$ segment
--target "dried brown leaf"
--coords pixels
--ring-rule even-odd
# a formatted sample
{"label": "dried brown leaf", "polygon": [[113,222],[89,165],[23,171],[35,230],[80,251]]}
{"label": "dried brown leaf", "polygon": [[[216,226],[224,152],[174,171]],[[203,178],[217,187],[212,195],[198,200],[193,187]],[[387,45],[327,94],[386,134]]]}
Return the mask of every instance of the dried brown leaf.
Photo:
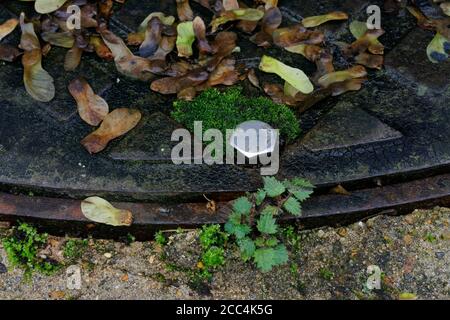
{"label": "dried brown leaf", "polygon": [[191,21],[194,19],[194,15],[189,3],[189,0],[176,0],[178,17],[179,17],[180,21]]}
{"label": "dried brown leaf", "polygon": [[15,47],[9,45],[1,44],[0,45],[0,59],[1,61],[12,62],[17,59],[17,57],[21,55],[21,52]]}
{"label": "dried brown leaf", "polygon": [[202,18],[198,17],[196,17],[193,21],[193,27],[196,39],[197,39],[200,54],[205,54],[214,52],[208,41],[206,37],[206,27]]}
{"label": "dried brown leaf", "polygon": [[276,29],[273,33],[273,40],[276,45],[284,48],[288,47],[292,47],[301,44],[311,44],[316,45],[321,44],[324,40],[324,34],[319,31],[313,31],[306,29],[302,24],[298,24],[290,27]]}
{"label": "dried brown leaf", "polygon": [[93,126],[98,126],[104,119],[108,115],[109,111],[109,107],[105,100],[99,96],[95,94],[90,86],[84,78],[79,78],[72,80],[68,87],[69,91],[76,101],[79,115],[85,122]]}
{"label": "dried brown leaf", "polygon": [[83,139],[81,143],[87,150],[91,154],[100,152],[100,151],[104,150],[110,141],[125,134],[134,128],[138,124],[141,119],[141,114],[137,109],[120,108],[114,110],[106,116],[98,129]]}
{"label": "dried brown leaf", "polygon": [[184,89],[191,87],[194,87],[208,80],[209,74],[204,68],[198,68],[191,71],[184,75],[176,77],[167,77],[156,80],[151,83],[151,90],[158,92],[162,94],[176,94]]}
{"label": "dried brown leaf", "polygon": [[15,29],[19,22],[17,19],[10,19],[4,22],[5,23],[0,24],[0,41],[5,37],[11,33]]}
{"label": "dried brown leaf", "polygon": [[163,25],[161,21],[158,17],[153,17],[148,23],[147,30],[146,28],[144,40],[141,45],[139,49],[139,53],[141,57],[145,57],[146,58],[151,56],[155,53],[158,48],[162,38],[162,27]]}

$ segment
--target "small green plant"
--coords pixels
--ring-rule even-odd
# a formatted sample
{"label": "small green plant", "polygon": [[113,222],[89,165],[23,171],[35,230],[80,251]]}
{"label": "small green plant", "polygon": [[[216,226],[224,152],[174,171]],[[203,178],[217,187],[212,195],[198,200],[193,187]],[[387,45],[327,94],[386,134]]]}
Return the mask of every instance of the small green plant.
{"label": "small green plant", "polygon": [[156,243],[160,245],[161,246],[163,246],[167,244],[167,240],[165,236],[161,230],[157,232],[156,231],[154,238]]}
{"label": "small green plant", "polygon": [[32,273],[36,271],[46,275],[51,275],[62,267],[54,261],[42,258],[38,256],[39,250],[44,248],[47,244],[48,234],[39,234],[35,228],[25,223],[21,223],[18,227],[14,227],[12,231],[12,235],[3,240],[3,245],[10,263],[14,267],[18,267],[23,269],[27,278],[31,277]]}
{"label": "small green plant", "polygon": [[227,234],[221,230],[221,226],[217,224],[213,225],[205,225],[202,229],[199,236],[200,243],[202,248],[202,252],[201,261],[199,264],[201,271],[201,276],[204,278],[211,278],[211,272],[218,267],[223,265],[225,262],[225,251],[224,246],[226,245],[228,238],[228,234]]}
{"label": "small green plant", "polygon": [[331,281],[334,277],[334,273],[330,270],[326,268],[323,268],[319,270],[319,272],[322,278],[328,281]]}
{"label": "small green plant", "polygon": [[213,246],[221,247],[225,245],[225,244],[228,239],[228,235],[224,232],[221,231],[221,229],[220,225],[216,224],[214,225],[207,225],[203,226],[199,236],[200,242],[203,248],[207,249]]}
{"label": "small green plant", "polygon": [[65,243],[63,251],[63,256],[70,262],[74,262],[81,258],[83,254],[87,248],[89,243],[89,239],[70,239]]}
{"label": "small green plant", "polygon": [[277,222],[280,217],[285,214],[293,215],[297,217],[301,215],[301,202],[309,198],[313,191],[314,185],[303,179],[286,180],[282,182],[273,177],[264,177],[264,188],[254,193],[236,200],[233,205],[233,210],[225,227],[225,231],[234,237],[240,249],[241,256],[244,261],[253,261],[260,270],[264,272],[270,271],[273,267],[284,264],[288,261],[288,253],[285,244],[279,240],[283,238],[283,233]]}
{"label": "small green plant", "polygon": [[435,243],[437,241],[437,237],[431,233],[427,233],[425,237],[425,240],[430,243]]}
{"label": "small green plant", "polygon": [[294,113],[287,106],[275,103],[271,100],[265,97],[259,97],[255,98],[247,97],[242,94],[242,88],[234,87],[221,92],[214,88],[205,91],[192,101],[185,101],[181,100],[174,102],[174,110],[172,113],[172,117],[192,131],[194,130],[194,121],[202,121],[203,131],[210,129],[218,129],[225,135],[227,129],[233,129],[238,125],[243,122],[251,120],[259,120],[267,123],[280,130],[282,136],[290,143],[297,138],[300,132],[299,123]]}

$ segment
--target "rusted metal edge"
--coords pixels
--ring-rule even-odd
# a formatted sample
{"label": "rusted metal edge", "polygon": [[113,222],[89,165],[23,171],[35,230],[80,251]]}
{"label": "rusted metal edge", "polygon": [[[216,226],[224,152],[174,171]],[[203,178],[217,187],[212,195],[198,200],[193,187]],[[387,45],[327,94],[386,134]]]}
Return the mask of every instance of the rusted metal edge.
{"label": "rusted metal edge", "polygon": [[[218,203],[218,210],[214,213],[209,212],[206,207],[206,203],[187,203],[168,205],[162,205],[155,203],[137,203],[117,202],[113,203],[116,207],[130,210],[133,214],[134,220],[132,227],[113,227],[92,223],[83,216],[80,207],[81,200],[43,197],[32,197],[0,193],[0,220],[13,222],[22,221],[37,223],[39,228],[53,234],[67,234],[83,236],[90,234],[96,237],[116,238],[131,233],[139,239],[147,239],[152,237],[155,230],[181,227],[186,228],[192,228],[211,223],[225,223],[230,212],[230,203],[224,202]],[[386,212],[399,214],[411,211],[416,208],[450,204],[450,174],[444,174],[428,178],[376,188],[353,191],[349,196],[328,194],[315,196],[304,203],[303,214],[300,218],[287,218],[286,222],[297,223],[305,227],[316,227],[326,225],[341,225],[353,222],[379,213]]]}

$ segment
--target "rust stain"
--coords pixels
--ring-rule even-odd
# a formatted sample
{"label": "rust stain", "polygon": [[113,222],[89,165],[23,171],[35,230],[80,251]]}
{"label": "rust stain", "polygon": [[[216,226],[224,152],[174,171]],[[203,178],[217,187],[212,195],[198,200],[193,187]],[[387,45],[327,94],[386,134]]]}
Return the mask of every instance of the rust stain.
{"label": "rust stain", "polygon": [[16,212],[16,206],[8,203],[0,202],[0,213],[3,214],[12,214]]}

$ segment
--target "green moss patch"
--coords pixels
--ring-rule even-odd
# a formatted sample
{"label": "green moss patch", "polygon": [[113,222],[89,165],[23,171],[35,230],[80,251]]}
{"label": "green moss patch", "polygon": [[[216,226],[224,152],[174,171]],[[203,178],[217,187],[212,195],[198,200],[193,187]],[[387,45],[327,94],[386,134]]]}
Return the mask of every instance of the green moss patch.
{"label": "green moss patch", "polygon": [[203,131],[210,129],[219,129],[225,135],[226,129],[233,129],[238,125],[243,122],[251,120],[257,120],[265,122],[269,124],[273,127],[280,130],[281,135],[287,142],[291,142],[298,137],[300,130],[298,121],[294,113],[287,106],[275,103],[267,98],[263,97],[252,98],[244,96],[240,87],[233,87],[222,92],[216,89],[209,89],[205,91],[192,101],[183,101],[179,100],[174,103],[174,110],[172,113],[172,117],[193,132],[194,126],[194,121],[203,121]]}

